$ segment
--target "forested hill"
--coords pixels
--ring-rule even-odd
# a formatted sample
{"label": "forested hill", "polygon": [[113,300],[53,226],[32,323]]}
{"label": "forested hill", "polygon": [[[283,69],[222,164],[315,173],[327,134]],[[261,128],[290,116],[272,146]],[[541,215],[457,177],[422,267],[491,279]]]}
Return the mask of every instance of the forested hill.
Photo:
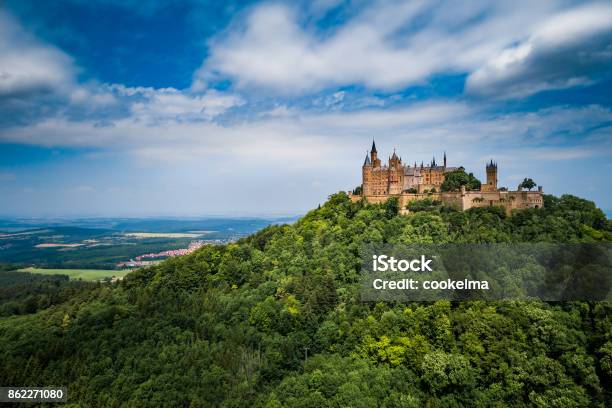
{"label": "forested hill", "polygon": [[359,249],[363,242],[588,242],[612,240],[612,224],[593,203],[571,196],[545,197],[545,208],[521,211],[508,218],[502,209],[493,207],[459,212],[431,201],[414,204],[410,215],[399,216],[396,202],[367,206],[352,202],[341,192],[292,225],[272,226],[234,244],[204,247],[192,255],[174,259],[128,275],[120,284],[85,286],[64,301],[28,314],[0,317],[0,383],[4,385],[33,386],[68,385],[69,402],[79,406],[306,407],[436,407],[481,406],[602,407],[611,404],[612,374],[612,305],[607,302],[508,302],[362,303],[359,299]]}

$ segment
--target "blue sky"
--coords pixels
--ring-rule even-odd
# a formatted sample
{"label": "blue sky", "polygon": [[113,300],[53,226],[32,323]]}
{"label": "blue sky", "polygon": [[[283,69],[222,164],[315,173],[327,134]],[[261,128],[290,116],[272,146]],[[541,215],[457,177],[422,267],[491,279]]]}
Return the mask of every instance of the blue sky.
{"label": "blue sky", "polygon": [[396,149],[405,162],[426,162],[446,151],[451,165],[462,165],[484,179],[484,163],[492,158],[499,163],[499,184],[513,188],[525,177],[531,177],[550,194],[570,193],[594,200],[602,209],[612,209],[612,191],[609,178],[612,171],[612,5],[608,2],[555,2],[509,1],[460,3],[449,1],[340,1],[268,2],[69,0],[49,2],[7,0],[0,8],[0,216],[285,215],[305,212],[336,191],[352,189],[360,182],[360,165],[373,137],[383,156]]}

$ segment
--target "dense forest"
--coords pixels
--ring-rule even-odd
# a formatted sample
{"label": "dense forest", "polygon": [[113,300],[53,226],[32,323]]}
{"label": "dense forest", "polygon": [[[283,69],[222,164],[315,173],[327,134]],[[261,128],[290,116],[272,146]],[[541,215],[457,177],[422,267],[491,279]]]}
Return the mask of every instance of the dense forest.
{"label": "dense forest", "polygon": [[[7,316],[33,313],[39,310],[48,308],[53,305],[60,304],[68,300],[85,289],[99,287],[100,283],[78,281],[70,281],[68,275],[45,275],[9,270],[10,265],[0,263],[0,316]],[[6,271],[1,271],[6,268]]]}
{"label": "dense forest", "polygon": [[360,249],[363,243],[599,242],[612,240],[612,222],[591,202],[567,195],[561,197],[545,196],[545,208],[519,211],[508,217],[501,207],[477,208],[462,212],[430,200],[413,204],[409,215],[398,215],[397,201],[376,205],[352,202],[340,192],[293,224],[272,226],[230,245],[206,246],[189,256],[171,259],[159,265],[131,273],[120,283],[65,287],[59,282],[59,301],[37,302],[33,310],[18,305],[45,291],[46,282],[33,291],[1,292],[0,343],[0,384],[20,386],[68,386],[69,406],[312,407],[445,407],[474,406],[605,407],[612,402],[612,304],[608,302],[543,302],[537,301],[372,303],[362,302],[359,295]]}

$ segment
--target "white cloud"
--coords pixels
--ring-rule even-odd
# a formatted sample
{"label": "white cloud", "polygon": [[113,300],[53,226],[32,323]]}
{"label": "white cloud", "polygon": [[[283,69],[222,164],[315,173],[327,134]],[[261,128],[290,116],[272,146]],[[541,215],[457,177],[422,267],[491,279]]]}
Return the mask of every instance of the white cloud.
{"label": "white cloud", "polygon": [[612,6],[608,3],[597,3],[594,4],[582,6],[556,14],[537,27],[533,35],[534,41],[546,43],[550,46],[566,46],[569,44],[578,44],[582,43],[584,39],[594,36],[612,29]]}
{"label": "white cloud", "polygon": [[264,88],[285,94],[311,92],[328,87],[357,84],[376,89],[391,90],[426,81],[430,76],[441,73],[470,72],[480,67],[509,45],[527,37],[541,20],[555,12],[560,5],[547,2],[473,2],[459,7],[453,2],[387,2],[381,1],[367,7],[343,25],[323,32],[303,23],[302,11],[280,4],[267,4],[254,8],[252,12],[234,22],[225,34],[210,42],[210,56],[195,75],[194,88],[201,89],[216,77],[229,77],[240,87]]}
{"label": "white cloud", "polygon": [[73,78],[76,73],[76,69],[71,58],[56,47],[42,43],[27,32],[8,14],[0,9],[0,98],[17,98],[27,95],[58,92],[63,93],[73,86]]}
{"label": "white cloud", "polygon": [[74,89],[69,96],[71,104],[84,106],[88,106],[94,108],[105,107],[118,104],[119,102],[117,98],[103,86],[97,86],[93,84],[88,87],[82,86]]}
{"label": "white cloud", "polygon": [[[42,115],[33,124],[6,126],[0,129],[0,141],[44,146],[91,147],[107,151],[126,152],[142,161],[177,163],[183,160],[217,157],[226,159],[226,163],[265,163],[297,167],[337,165],[339,156],[348,162],[366,147],[372,136],[383,139],[388,145],[406,149],[406,158],[422,159],[443,148],[465,150],[466,145],[479,143],[478,150],[508,149],[509,142],[537,147],[546,141],[550,144],[569,135],[585,135],[585,128],[610,121],[610,112],[603,108],[566,109],[492,117],[479,112],[474,106],[456,102],[422,102],[407,107],[379,109],[383,102],[373,97],[357,112],[330,109],[360,100],[349,100],[347,91],[338,91],[320,99],[318,103],[325,108],[323,113],[309,112],[279,104],[265,112],[240,120],[234,118],[223,125],[214,121],[218,116],[246,102],[241,96],[228,92],[145,88],[92,82],[75,86],[75,69],[66,57],[54,50],[55,66],[65,67],[61,75],[44,76],[57,88],[67,90],[67,107],[49,116]],[[514,29],[511,23],[525,16],[520,13],[505,15],[501,6],[493,9],[481,4],[467,6],[459,13],[441,10],[419,30],[398,38],[396,31],[429,10],[429,3],[414,2],[397,6],[395,2],[366,10],[327,38],[319,38],[301,28],[290,8],[276,5],[259,7],[249,16],[245,31],[237,31],[213,45],[211,63],[228,64],[241,60],[241,81],[269,82],[274,86],[286,84],[298,89],[304,85],[316,87],[322,83],[368,80],[374,86],[392,86],[419,78],[444,61],[445,65],[460,55],[458,64],[467,66],[484,62],[483,56],[507,41]],[[537,17],[527,18],[523,26],[533,25],[536,38],[552,39],[558,22],[536,25]],[[7,41],[7,33],[24,33],[8,15],[2,14],[11,27],[2,29],[0,43],[14,55],[19,55]],[[25,50],[54,49],[24,34]],[[502,57],[502,64],[518,60],[531,51],[525,50]],[[479,24],[463,24],[479,11],[490,16]],[[590,134],[598,140],[588,142],[603,144],[610,131],[604,129]],[[529,11],[538,17],[548,9],[536,6]],[[39,77],[26,71],[25,76],[35,83]],[[482,35],[493,28],[497,29],[495,37]],[[86,112],[75,119],[71,110]],[[457,30],[457,36],[448,35],[447,30]],[[259,41],[265,47],[252,49]],[[251,60],[253,49],[257,50],[255,60]]]}
{"label": "white cloud", "polygon": [[[612,152],[612,110],[598,106],[579,108],[558,107],[534,112],[493,115],[468,104],[448,102],[429,102],[393,109],[369,109],[356,112],[315,113],[293,110],[290,115],[255,116],[252,120],[221,125],[212,121],[183,121],[169,120],[152,126],[134,116],[117,120],[112,127],[96,127],[93,121],[72,122],[64,118],[47,119],[29,126],[0,131],[0,141],[47,146],[84,147],[99,153],[87,157],[92,166],[71,165],[69,159],[58,169],[50,171],[54,181],[44,187],[51,191],[69,190],[77,201],[67,204],[65,198],[55,197],[54,211],[64,212],[96,209],[104,213],[122,211],[154,212],[163,209],[176,213],[244,211],[259,213],[270,211],[300,212],[313,207],[331,193],[356,186],[360,179],[360,166],[374,136],[383,161],[395,147],[405,163],[428,162],[434,154],[439,162],[445,149],[451,165],[463,165],[479,177],[483,177],[483,163],[493,158],[500,163],[500,184],[515,186],[516,180],[508,175],[533,176],[549,192],[568,193],[568,184],[559,180],[586,171],[584,165],[603,167]],[[20,185],[41,179],[37,172],[29,180],[20,174]],[[288,185],[312,187],[295,189],[296,195],[287,195]],[[74,190],[73,186],[95,186],[96,191]],[[581,186],[572,186],[571,193],[586,194]],[[106,186],[121,187],[123,191],[106,192]],[[18,197],[13,201],[15,211],[20,210]],[[172,197],[182,197],[178,204]]]}
{"label": "white cloud", "polygon": [[[473,106],[455,102],[425,102],[398,109],[368,109],[356,112],[313,113],[294,110],[288,115],[266,115],[247,121],[236,122],[223,125],[208,121],[183,121],[169,120],[152,125],[139,114],[115,121],[115,126],[100,127],[93,121],[74,122],[60,118],[48,119],[26,127],[16,127],[0,133],[0,141],[47,146],[90,147],[129,154],[143,162],[176,164],[186,161],[218,160],[238,171],[247,163],[263,165],[285,165],[296,167],[339,166],[344,160],[347,164],[366,150],[373,136],[388,150],[396,146],[408,161],[429,159],[431,154],[440,154],[443,149],[462,153],[456,160],[475,160],[479,154],[500,156],[509,150],[526,157],[534,152],[543,160],[578,157],[575,152],[579,151],[580,156],[610,154],[612,130],[606,124],[612,122],[612,110],[600,106],[544,109],[536,112],[493,115],[482,112]],[[556,153],[543,154],[548,149]]]}
{"label": "white cloud", "polygon": [[589,84],[593,81],[590,77],[608,69],[612,61],[612,4],[592,4],[561,12],[540,23],[527,39],[492,56],[485,64],[470,75],[467,81],[468,92],[491,96],[503,96],[520,97],[550,89],[560,89]]}
{"label": "white cloud", "polygon": [[161,121],[211,120],[231,108],[245,103],[239,95],[211,90],[196,92],[171,88],[129,87],[119,84],[101,84],[94,80],[80,84],[77,79],[78,68],[70,57],[54,46],[47,44],[31,35],[8,13],[0,11],[0,105],[5,109],[0,119],[18,122],[44,120],[47,116],[59,120],[64,117],[75,119],[97,117],[97,127],[113,127],[115,117],[130,117],[151,124]]}
{"label": "white cloud", "polygon": [[160,121],[177,120],[209,120],[223,113],[233,107],[243,105],[244,101],[240,96],[213,90],[209,90],[202,94],[192,94],[172,88],[163,88],[159,89],[149,88],[130,88],[119,85],[115,85],[110,88],[124,96],[135,97],[137,101],[130,104],[130,110],[134,118],[150,124]]}
{"label": "white cloud", "polygon": [[564,88],[591,83],[590,75],[612,60],[609,32],[612,26],[612,8],[609,4],[595,3],[568,9],[563,3],[526,1],[520,0],[511,2],[471,2],[458,7],[456,2],[446,1],[376,2],[358,12],[343,25],[324,30],[310,23],[308,11],[276,3],[257,6],[248,14],[239,16],[225,33],[210,41],[210,55],[194,76],[194,89],[204,89],[207,83],[219,78],[231,78],[238,88],[263,89],[281,94],[292,95],[346,85],[362,85],[371,89],[390,91],[425,82],[436,74],[470,73],[468,88],[472,93],[517,97],[548,89]]}

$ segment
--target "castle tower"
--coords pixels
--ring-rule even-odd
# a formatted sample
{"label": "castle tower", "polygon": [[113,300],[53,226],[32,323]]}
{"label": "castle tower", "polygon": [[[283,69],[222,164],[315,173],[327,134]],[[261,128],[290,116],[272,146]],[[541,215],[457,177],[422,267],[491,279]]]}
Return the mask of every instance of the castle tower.
{"label": "castle tower", "polygon": [[482,191],[497,191],[497,163],[495,163],[491,160],[486,166],[486,185],[483,185],[481,188]]}
{"label": "castle tower", "polygon": [[393,154],[389,159],[389,168],[393,168],[397,167],[401,165],[401,160],[396,154],[395,149],[393,153]]}
{"label": "castle tower", "polygon": [[366,152],[364,163],[362,167],[362,195],[365,196],[371,194],[371,181],[372,165],[370,155]]}
{"label": "castle tower", "polygon": [[373,140],[371,151],[370,153],[372,166],[376,168],[378,168],[381,166],[381,162],[379,158],[378,160],[376,147],[375,145],[375,141]]}
{"label": "castle tower", "polygon": [[400,159],[394,150],[393,154],[390,158],[388,164],[389,173],[388,178],[388,186],[387,190],[389,194],[399,194],[402,192],[404,183],[404,168]]}
{"label": "castle tower", "polygon": [[364,167],[368,166],[371,167],[371,161],[369,156],[366,152],[366,154],[363,166]]}

